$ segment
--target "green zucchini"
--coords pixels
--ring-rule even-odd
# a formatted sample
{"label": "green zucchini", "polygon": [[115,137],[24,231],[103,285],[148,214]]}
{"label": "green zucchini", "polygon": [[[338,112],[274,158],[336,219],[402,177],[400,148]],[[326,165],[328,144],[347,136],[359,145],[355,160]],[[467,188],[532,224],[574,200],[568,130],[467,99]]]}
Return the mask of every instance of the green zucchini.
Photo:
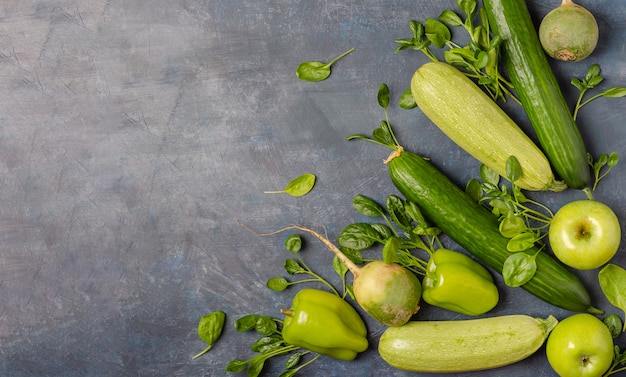
{"label": "green zucchini", "polygon": [[446,373],[465,372],[490,369],[512,364],[531,356],[543,345],[552,329],[559,323],[553,315],[543,319],[518,314],[504,316],[452,321],[412,321],[403,326],[386,329],[380,337],[378,348],[379,354],[388,364],[396,368],[416,372],[441,372]]}
{"label": "green zucchini", "polygon": [[502,39],[502,56],[506,70],[541,145],[557,175],[570,187],[584,190],[590,183],[591,177],[585,144],[542,47],[536,30],[527,7],[525,0],[485,0],[483,4],[494,34]]}
{"label": "green zucchini", "polygon": [[[500,234],[498,219],[486,208],[473,199],[428,161],[422,157],[398,147],[387,160],[388,171],[392,182],[405,197],[416,204],[428,218],[444,233],[480,261],[501,274],[504,262],[510,254],[507,250],[508,239]],[[527,291],[539,298],[558,307],[577,312],[598,312],[591,304],[588,292],[579,278],[543,250],[536,255],[537,270],[533,278],[521,286]],[[535,246],[525,252],[533,254],[539,251]]]}
{"label": "green zucchini", "polygon": [[430,62],[421,66],[414,74],[411,81],[411,92],[420,110],[453,141],[472,156],[504,177],[506,177],[506,162],[510,156],[515,156],[522,167],[522,176],[514,182],[519,188],[535,191],[544,190],[561,191],[567,187],[563,182],[555,180],[549,161],[544,154],[508,115],[470,79],[455,67],[443,62]]}

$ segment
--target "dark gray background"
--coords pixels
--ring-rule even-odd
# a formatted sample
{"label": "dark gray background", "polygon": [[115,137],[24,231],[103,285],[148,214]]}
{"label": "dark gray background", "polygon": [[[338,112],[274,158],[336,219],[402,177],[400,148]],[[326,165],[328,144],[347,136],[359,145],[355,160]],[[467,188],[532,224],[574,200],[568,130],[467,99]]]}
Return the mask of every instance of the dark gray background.
{"label": "dark gray background", "polygon": [[[454,8],[454,1],[345,0],[341,1],[283,0],[248,1],[216,0],[51,0],[3,0],[0,6],[0,304],[0,376],[220,376],[232,358],[248,358],[255,335],[234,332],[234,319],[250,312],[280,317],[279,308],[289,306],[296,289],[275,293],[264,286],[270,276],[286,276],[281,266],[289,254],[282,246],[286,234],[263,238],[244,230],[237,221],[263,233],[291,224],[325,226],[332,241],[346,224],[366,220],[351,208],[351,199],[359,193],[380,201],[395,192],[382,163],[389,151],[373,144],[343,141],[348,134],[371,132],[384,117],[375,100],[379,83],[388,83],[395,103],[416,68],[427,60],[420,52],[393,53],[396,38],[409,37],[408,20],[435,17],[445,8]],[[570,104],[577,94],[568,83],[572,76],[582,77],[590,63],[600,63],[606,80],[602,87],[626,85],[625,44],[626,1],[620,0],[580,1],[598,17],[601,39],[595,55],[580,63],[553,64]],[[406,111],[392,106],[390,119],[404,147],[426,156],[460,185],[477,176],[478,163],[445,138],[418,110]],[[582,110],[578,121],[591,153],[624,152],[626,137],[624,99],[600,99]],[[416,375],[389,368],[376,353],[377,338],[385,328],[367,319],[372,347],[351,363],[322,358],[300,373],[304,376],[403,376]],[[546,304],[519,289],[502,288],[500,305],[489,315],[521,313],[562,318],[571,314]],[[223,337],[210,353],[195,361],[189,359],[205,347],[195,332],[198,318],[213,310],[226,310],[228,319]],[[328,60],[353,46],[356,50],[334,66],[331,78],[316,84],[299,81],[293,71],[303,60]],[[624,169],[620,164],[596,191],[596,198],[612,206],[621,220],[625,221]],[[461,376],[552,376],[543,349],[523,363],[490,372],[468,373]],[[309,236],[303,258],[317,271],[339,285],[331,266],[332,254]],[[282,188],[290,179],[307,172],[318,175],[317,185],[309,195],[300,198],[262,193]],[[595,271],[578,273],[593,293],[595,305],[616,313],[599,292]],[[555,209],[568,200],[584,198],[579,191],[535,196]],[[417,319],[454,319],[462,316],[425,306]],[[536,21],[561,1],[528,1]],[[525,130],[530,131],[526,118],[512,102],[506,108]],[[267,376],[280,374],[282,361],[267,366]],[[626,266],[623,249],[613,261]]]}

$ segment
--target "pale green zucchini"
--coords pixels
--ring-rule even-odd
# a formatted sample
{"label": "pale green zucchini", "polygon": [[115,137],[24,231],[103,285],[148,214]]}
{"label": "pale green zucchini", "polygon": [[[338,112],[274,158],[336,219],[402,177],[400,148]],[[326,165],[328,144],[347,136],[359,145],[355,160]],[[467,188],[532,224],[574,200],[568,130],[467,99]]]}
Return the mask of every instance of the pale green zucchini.
{"label": "pale green zucchini", "polygon": [[437,372],[448,373],[474,371],[490,369],[512,364],[531,356],[543,345],[552,329],[557,325],[558,320],[552,316],[542,319],[524,315],[508,315],[467,320],[447,321],[413,321],[399,327],[386,328],[379,341],[378,350],[384,361],[396,368],[416,372]]}
{"label": "pale green zucchini", "polygon": [[526,190],[537,191],[549,190],[560,191],[567,187],[562,181],[557,181],[547,158],[537,146],[505,112],[473,82],[455,67],[443,62],[430,62],[421,66],[414,74],[411,81],[411,92],[419,108],[436,126],[454,142],[472,156],[504,177],[506,177],[506,162],[510,156],[515,156],[522,167],[522,176],[514,183],[519,187]]}

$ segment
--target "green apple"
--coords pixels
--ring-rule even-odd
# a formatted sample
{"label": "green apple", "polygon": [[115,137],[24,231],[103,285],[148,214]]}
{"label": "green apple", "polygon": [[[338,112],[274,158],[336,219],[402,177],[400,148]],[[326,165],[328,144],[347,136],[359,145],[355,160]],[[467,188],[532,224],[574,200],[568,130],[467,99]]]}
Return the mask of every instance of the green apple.
{"label": "green apple", "polygon": [[582,270],[588,270],[597,268],[608,262],[616,253],[620,245],[621,233],[619,220],[611,208],[605,204],[594,200],[578,200],[566,204],[558,210],[551,221],[548,233],[550,246],[556,257],[568,266]]}
{"label": "green apple", "polygon": [[560,377],[600,377],[608,370],[612,363],[614,355],[614,345],[612,336],[607,326],[599,318],[587,313],[580,313],[561,320],[549,335],[546,346],[546,354],[550,365]]}

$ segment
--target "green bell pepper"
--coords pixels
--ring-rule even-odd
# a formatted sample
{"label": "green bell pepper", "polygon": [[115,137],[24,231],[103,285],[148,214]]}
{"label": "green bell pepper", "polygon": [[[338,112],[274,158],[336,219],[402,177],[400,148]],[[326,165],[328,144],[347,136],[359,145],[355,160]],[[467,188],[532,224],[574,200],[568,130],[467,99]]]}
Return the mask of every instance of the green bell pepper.
{"label": "green bell pepper", "polygon": [[359,352],[363,352],[368,348],[367,331],[365,324],[356,310],[342,298],[329,292],[313,289],[302,289],[297,293],[289,310],[280,310],[285,316],[283,324],[282,335],[285,342],[300,347],[341,360],[353,360]]}
{"label": "green bell pepper", "polygon": [[463,314],[474,316],[484,314],[495,307],[499,299],[499,293],[491,275],[482,265],[465,254],[447,249],[438,249],[431,256],[427,264],[425,276],[422,284],[423,288],[422,297],[426,303]]}

